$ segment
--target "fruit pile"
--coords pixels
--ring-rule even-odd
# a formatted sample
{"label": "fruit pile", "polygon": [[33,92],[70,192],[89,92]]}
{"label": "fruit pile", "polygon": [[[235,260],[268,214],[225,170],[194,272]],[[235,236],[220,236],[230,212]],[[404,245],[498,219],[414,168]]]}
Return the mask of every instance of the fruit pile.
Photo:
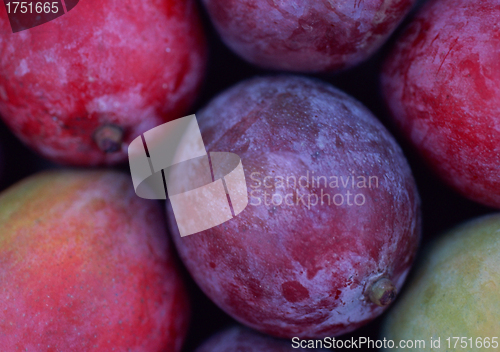
{"label": "fruit pile", "polygon": [[[301,0],[159,0],[153,1],[81,0],[71,12],[36,27],[13,33],[9,19],[11,7],[0,5],[0,244],[0,351],[57,352],[61,351],[208,352],[265,352],[347,350],[373,351],[398,349],[402,340],[409,351],[500,351],[500,56],[500,8],[496,0]],[[147,130],[195,112],[207,152],[230,152],[239,156],[245,173],[249,205],[227,223],[181,238],[171,203],[137,197],[127,162],[128,145]]]}

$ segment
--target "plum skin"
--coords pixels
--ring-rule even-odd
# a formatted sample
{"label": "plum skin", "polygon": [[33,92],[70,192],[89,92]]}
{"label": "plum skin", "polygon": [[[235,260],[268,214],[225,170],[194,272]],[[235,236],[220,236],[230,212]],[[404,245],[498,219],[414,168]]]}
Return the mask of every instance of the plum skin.
{"label": "plum skin", "polygon": [[348,0],[341,3],[329,0],[304,0],[298,5],[296,1],[236,0],[203,0],[211,19],[225,43],[235,52],[250,63],[266,68],[299,72],[318,72],[339,70],[353,66],[368,58],[381,46],[414,4],[415,0]]}
{"label": "plum skin", "polygon": [[405,31],[385,63],[381,79],[385,98],[395,120],[404,134],[412,143],[432,169],[449,185],[466,197],[489,206],[500,208],[500,49],[498,23],[500,12],[497,2],[491,1],[444,0],[432,2],[424,7]]}
{"label": "plum skin", "polygon": [[135,195],[128,175],[116,172],[102,171],[89,172],[81,171],[62,171],[37,174],[11,187],[0,195],[0,275],[2,279],[0,319],[0,345],[4,351],[87,351],[95,349],[101,351],[130,351],[143,352],[162,351],[179,352],[187,331],[190,309],[185,288],[172,252],[173,246],[168,240],[164,216],[159,204],[141,199]]}
{"label": "plum skin", "polygon": [[[293,348],[290,341],[278,340],[271,337],[262,335],[249,329],[240,326],[236,326],[227,329],[216,334],[203,343],[201,346],[196,349],[196,352],[236,352],[240,351],[251,352],[291,352],[296,351],[301,352],[305,352],[306,350],[301,348]],[[314,352],[327,351],[322,349],[306,349],[307,351]]]}
{"label": "plum skin", "polygon": [[[204,74],[207,51],[205,38],[194,0],[164,0],[152,2],[114,0],[108,1],[86,0],[63,16],[37,27],[12,34],[4,5],[0,7],[0,114],[5,122],[20,139],[45,157],[60,163],[86,166],[115,164],[126,160],[128,143],[140,134],[164,122],[183,116],[195,99]],[[117,126],[123,135],[112,149],[100,150],[93,137],[99,128],[106,125]]]}
{"label": "plum skin", "polygon": [[[411,266],[420,238],[420,201],[409,166],[396,142],[367,109],[350,97],[326,84],[305,78],[285,76],[253,79],[242,83],[221,94],[197,115],[207,150],[233,152],[240,156],[245,171],[249,196],[254,184],[249,176],[254,172],[262,172],[268,175],[305,175],[307,171],[322,175],[350,174],[354,170],[360,174],[378,175],[381,180],[379,189],[361,190],[366,197],[366,205],[357,207],[341,206],[299,206],[250,205],[234,219],[206,231],[180,238],[170,206],[168,210],[171,232],[181,258],[199,286],[216,304],[239,322],[263,332],[280,337],[323,337],[343,334],[364,325],[386,309],[366,301],[366,291],[375,280],[386,276],[400,289]],[[319,193],[319,189],[308,189],[309,194]],[[277,187],[273,192],[285,192]]]}

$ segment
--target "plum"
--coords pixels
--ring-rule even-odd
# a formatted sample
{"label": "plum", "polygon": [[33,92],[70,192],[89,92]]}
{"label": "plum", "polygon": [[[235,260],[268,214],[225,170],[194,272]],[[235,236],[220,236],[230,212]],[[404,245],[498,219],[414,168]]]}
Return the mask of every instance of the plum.
{"label": "plum", "polygon": [[142,133],[166,121],[183,116],[195,98],[204,74],[206,55],[206,43],[194,0],[163,0],[153,1],[111,0],[107,1],[85,0],[65,15],[42,25],[12,34],[4,5],[0,7],[0,114],[5,122],[21,140],[44,156],[59,163],[88,166],[119,163],[125,160],[128,143]]}
{"label": "plum", "polygon": [[225,43],[235,52],[250,63],[266,68],[302,72],[316,72],[337,70],[353,66],[368,58],[380,47],[411,8],[415,0],[350,0],[341,2],[330,0],[281,1],[275,0],[203,0],[213,22]]}
{"label": "plum", "polygon": [[381,79],[386,100],[397,124],[433,170],[449,185],[466,197],[489,206],[500,208],[500,47],[498,23],[500,18],[500,8],[497,1],[442,0],[431,2],[422,9],[400,38],[385,64]]}
{"label": "plum", "polygon": [[351,331],[381,314],[401,287],[413,261],[420,237],[420,223],[419,198],[411,171],[401,150],[393,138],[377,119],[356,100],[325,83],[301,77],[279,76],[252,79],[239,84],[218,96],[198,114],[199,124],[208,150],[236,153],[241,159],[246,177],[249,205],[233,219],[208,230],[181,239],[170,207],[169,215],[173,238],[182,259],[199,286],[217,305],[241,323],[266,333],[281,337],[319,337],[337,335]]}
{"label": "plum", "polygon": [[[195,352],[237,352],[241,351],[248,352],[291,352],[295,351],[304,352],[307,350],[301,348],[297,349],[292,347],[292,343],[288,341],[279,340],[263,335],[257,333],[248,329],[237,326],[235,327],[229,328],[213,336],[199,347]],[[322,349],[306,349],[312,352],[327,351]]]}
{"label": "plum", "polygon": [[168,240],[164,216],[159,204],[141,199],[135,195],[129,176],[117,172],[103,171],[59,171],[37,174],[17,184],[0,194],[0,276],[2,284],[0,291],[0,344],[2,351],[130,351],[145,352],[160,351],[179,352],[186,333],[189,315],[189,304],[184,286],[171,250],[173,246]]}
{"label": "plum", "polygon": [[[499,351],[499,343],[500,299],[498,291],[500,258],[500,214],[491,214],[468,222],[454,229],[434,243],[418,265],[415,276],[405,293],[390,312],[383,326],[383,336],[393,340],[396,348],[401,340],[424,340],[427,345],[405,351]],[[430,337],[440,338],[440,349],[430,345]],[[457,336],[462,338],[455,346]]]}

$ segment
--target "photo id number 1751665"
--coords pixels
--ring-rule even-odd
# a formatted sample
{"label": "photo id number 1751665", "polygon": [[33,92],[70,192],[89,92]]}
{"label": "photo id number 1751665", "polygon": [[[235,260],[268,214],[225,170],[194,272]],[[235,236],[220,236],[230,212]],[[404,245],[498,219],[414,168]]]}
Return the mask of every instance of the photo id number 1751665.
{"label": "photo id number 1751665", "polygon": [[35,3],[29,2],[10,2],[6,4],[8,14],[9,13],[18,13],[18,11],[21,13],[27,13],[31,14],[36,13],[57,13],[59,10],[57,2],[44,2],[46,3],[39,2]]}

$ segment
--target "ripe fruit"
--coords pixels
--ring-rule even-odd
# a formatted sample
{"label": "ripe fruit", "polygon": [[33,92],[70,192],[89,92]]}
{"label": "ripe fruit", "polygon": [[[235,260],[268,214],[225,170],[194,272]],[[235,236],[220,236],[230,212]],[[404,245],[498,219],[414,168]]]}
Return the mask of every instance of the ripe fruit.
{"label": "ripe fruit", "polygon": [[498,22],[500,18],[500,8],[497,1],[442,0],[432,2],[422,10],[398,42],[384,69],[382,81],[386,99],[397,123],[435,172],[454,188],[468,198],[493,207],[500,207],[500,47]]}
{"label": "ripe fruit", "polygon": [[[442,350],[467,351],[498,350],[500,340],[496,338],[496,343],[490,338],[498,336],[498,323],[500,319],[500,298],[498,292],[500,257],[500,213],[483,217],[467,223],[451,231],[436,243],[426,255],[408,289],[388,316],[384,326],[384,336],[395,341],[396,347],[400,339],[426,340],[426,347],[408,351],[433,351]],[[455,340],[451,338],[451,349],[446,338],[454,336],[466,337],[466,347],[461,340],[455,348]],[[429,342],[431,337],[441,338],[441,348],[431,348]]]}
{"label": "ripe fruit", "polygon": [[217,305],[240,322],[266,333],[282,337],[319,337],[337,335],[351,331],[379,315],[390,302],[402,284],[410,268],[419,240],[419,199],[411,172],[399,147],[387,131],[370,112],[354,99],[326,84],[305,78],[286,76],[248,80],[223,93],[197,115],[208,151],[234,152],[241,157],[250,198],[247,208],[232,220],[203,232],[180,238],[173,216],[169,210],[174,240],[182,259],[200,287]]}
{"label": "ripe fruit", "polygon": [[193,0],[171,0],[147,1],[113,0],[105,1],[85,0],[65,15],[45,24],[17,33],[12,34],[4,5],[0,7],[0,113],[6,123],[20,139],[46,157],[57,162],[82,165],[114,164],[126,160],[127,144],[140,134],[168,120],[181,117],[194,99],[204,71],[206,54],[204,37]]}
{"label": "ripe fruit", "polygon": [[308,0],[298,2],[294,1],[240,0],[203,0],[213,22],[225,43],[234,51],[246,60],[256,65],[266,68],[293,71],[310,72],[331,71],[353,66],[368,58],[381,46],[410,9],[415,0],[369,0],[365,1],[353,0],[339,2],[330,0],[326,1]]}
{"label": "ripe fruit", "polygon": [[[291,352],[295,351],[304,352],[307,350],[300,348],[293,348],[290,341],[279,340],[263,335],[257,333],[248,329],[240,327],[234,327],[225,330],[213,336],[196,350],[196,352],[237,352],[241,351],[248,352]],[[317,349],[306,349],[311,352],[318,351],[321,351]]]}
{"label": "ripe fruit", "polygon": [[5,191],[0,197],[0,276],[2,284],[0,291],[0,344],[2,351],[113,351],[180,351],[187,327],[189,309],[183,284],[174,264],[160,207],[157,203],[140,199],[135,194],[128,176],[115,172],[60,171],[40,174],[23,181]]}

